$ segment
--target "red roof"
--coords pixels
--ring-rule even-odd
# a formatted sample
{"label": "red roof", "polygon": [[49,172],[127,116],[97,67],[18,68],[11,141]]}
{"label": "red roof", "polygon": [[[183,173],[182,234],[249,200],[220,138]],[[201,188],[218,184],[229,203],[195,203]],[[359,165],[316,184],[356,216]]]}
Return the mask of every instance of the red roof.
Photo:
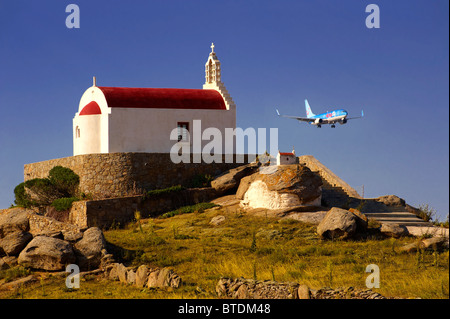
{"label": "red roof", "polygon": [[95,101],[92,101],[85,106],[83,108],[79,114],[80,115],[90,115],[101,114],[101,110],[99,106]]}
{"label": "red roof", "polygon": [[294,156],[294,154],[292,153],[280,152],[280,155],[285,156]]}
{"label": "red roof", "polygon": [[113,87],[99,87],[105,96],[109,107],[114,108],[154,108],[177,109],[203,109],[226,110],[225,102],[220,93],[215,90],[191,89],[155,88],[135,88]]}

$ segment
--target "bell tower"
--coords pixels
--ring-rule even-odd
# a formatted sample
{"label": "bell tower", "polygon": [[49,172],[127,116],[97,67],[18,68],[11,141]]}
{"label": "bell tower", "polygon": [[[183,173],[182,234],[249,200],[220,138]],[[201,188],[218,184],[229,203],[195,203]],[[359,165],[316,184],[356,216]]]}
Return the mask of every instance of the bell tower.
{"label": "bell tower", "polygon": [[205,65],[205,84],[203,85],[203,89],[213,89],[219,92],[222,96],[225,102],[226,106],[228,110],[232,109],[234,110],[236,106],[230,95],[225,87],[225,86],[221,80],[221,65],[219,60],[214,50],[215,46],[213,42],[211,45],[211,51],[209,55],[208,59]]}

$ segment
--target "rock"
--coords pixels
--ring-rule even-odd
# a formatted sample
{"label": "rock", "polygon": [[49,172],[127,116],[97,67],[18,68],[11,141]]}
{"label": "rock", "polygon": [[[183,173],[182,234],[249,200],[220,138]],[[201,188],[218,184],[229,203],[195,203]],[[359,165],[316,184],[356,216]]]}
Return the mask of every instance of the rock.
{"label": "rock", "polygon": [[154,287],[169,287],[178,288],[181,284],[181,279],[172,269],[166,268],[161,268],[163,269],[158,269],[151,271],[148,277],[147,287],[149,288]]}
{"label": "rock", "polygon": [[400,247],[400,251],[403,252],[409,252],[407,253],[415,252],[419,249],[424,250],[439,250],[443,248],[448,248],[447,245],[448,239],[444,237],[437,236],[435,237],[423,239],[419,239],[412,243],[404,245],[405,246]]}
{"label": "rock", "polygon": [[225,216],[221,215],[219,215],[214,217],[210,220],[209,224],[216,226],[220,224],[226,220]]}
{"label": "rock", "polygon": [[136,287],[141,288],[142,288],[147,284],[148,280],[149,269],[148,268],[146,265],[142,265],[140,266],[139,266],[136,272],[136,276],[135,283]]}
{"label": "rock", "polygon": [[1,288],[7,290],[7,289],[11,290],[15,289],[16,290],[20,287],[24,287],[28,285],[38,281],[38,278],[34,275],[30,275],[4,284]]}
{"label": "rock", "polygon": [[42,236],[37,236],[32,239],[22,251],[19,255],[18,260],[19,264],[35,269],[50,270],[50,271],[57,270],[64,270],[67,264],[75,263],[76,258],[71,246],[69,243],[60,239]]}
{"label": "rock", "polygon": [[224,298],[251,299],[298,299],[298,292],[299,284],[290,282],[261,281],[252,279],[238,278],[234,279],[221,277],[216,286],[216,291],[219,297]]}
{"label": "rock", "polygon": [[17,266],[18,262],[17,261],[17,257],[13,256],[7,256],[0,258],[0,270],[2,270],[10,268]]}
{"label": "rock", "polygon": [[76,242],[84,237],[82,232],[78,232],[66,231],[64,233],[63,231],[63,236],[64,240],[71,242]]}
{"label": "rock", "polygon": [[60,231],[42,231],[38,233],[33,233],[34,236],[44,236],[64,240],[64,237],[62,232]]}
{"label": "rock", "polygon": [[244,165],[227,171],[217,177],[211,182],[211,186],[220,193],[224,193],[228,191],[235,190],[238,188],[241,179],[246,176],[250,175],[254,173],[258,170],[258,165],[254,163],[249,163],[251,164]]}
{"label": "rock", "polygon": [[0,258],[0,271],[5,270],[9,268],[11,267],[2,259],[4,258]]}
{"label": "rock", "polygon": [[446,244],[448,240],[444,237],[434,237],[425,239],[422,240],[423,248],[425,249],[436,250],[434,249],[438,250],[442,248],[447,248],[446,245]]}
{"label": "rock", "polygon": [[381,196],[377,198],[376,197],[376,201],[380,202],[386,205],[387,206],[404,206],[406,205],[405,200],[395,195],[384,195],[386,196]]}
{"label": "rock", "polygon": [[357,225],[358,231],[362,231],[361,232],[367,229],[368,225],[368,220],[367,216],[362,213],[358,210],[353,208],[349,208],[351,209],[347,210],[357,216]]}
{"label": "rock", "polygon": [[136,280],[136,273],[132,270],[128,270],[127,275],[127,283],[133,285],[135,284]]}
{"label": "rock", "polygon": [[418,247],[423,248],[423,244],[422,246],[421,241],[418,241],[418,242],[407,244],[399,248],[400,252],[409,252],[407,253],[416,252],[418,248]]}
{"label": "rock", "polygon": [[2,248],[5,254],[10,255],[18,255],[33,237],[30,233],[22,231],[15,231],[17,232],[10,233],[7,235],[2,239],[0,239],[0,248]]}
{"label": "rock", "polygon": [[310,290],[308,286],[304,285],[300,285],[298,289],[298,298],[301,299],[309,299],[311,298],[310,294]]}
{"label": "rock", "polygon": [[241,205],[253,208],[258,208],[279,209],[307,205],[320,206],[321,196],[322,192],[321,188],[322,184],[322,179],[305,166],[299,165],[284,165],[282,166],[273,166],[265,167],[256,173],[243,178],[236,194],[236,198],[241,199]]}
{"label": "rock", "polygon": [[325,216],[322,220],[317,227],[317,232],[322,238],[333,239],[345,239],[350,238],[356,233],[357,225],[357,216],[354,214],[344,209],[333,207]]}
{"label": "rock", "polygon": [[4,237],[8,234],[18,231],[22,231],[26,232],[29,231],[29,222],[28,217],[30,214],[34,214],[34,211],[22,208],[10,208],[12,209],[7,209],[3,211],[0,215],[0,238]]}
{"label": "rock", "polygon": [[398,238],[409,235],[407,228],[405,226],[393,223],[382,223],[380,230],[381,233],[388,237]]}
{"label": "rock", "polygon": [[123,283],[127,283],[127,273],[128,271],[126,267],[121,263],[115,263],[111,266],[113,266],[110,271],[109,276],[110,279],[113,280],[118,280]]}
{"label": "rock", "polygon": [[94,269],[100,266],[102,255],[102,250],[106,248],[106,243],[102,231],[97,227],[91,227],[84,232],[82,239],[75,243],[74,248],[77,258],[78,266],[82,269]]}

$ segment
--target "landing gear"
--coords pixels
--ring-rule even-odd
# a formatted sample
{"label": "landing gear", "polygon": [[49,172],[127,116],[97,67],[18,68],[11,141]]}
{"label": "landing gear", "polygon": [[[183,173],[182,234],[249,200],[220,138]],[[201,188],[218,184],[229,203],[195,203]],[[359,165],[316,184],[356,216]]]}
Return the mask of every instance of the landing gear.
{"label": "landing gear", "polygon": [[321,125],[319,124],[316,126],[319,128],[321,128]]}
{"label": "landing gear", "polygon": [[331,124],[331,128],[335,128],[335,127],[334,123],[332,126]]}

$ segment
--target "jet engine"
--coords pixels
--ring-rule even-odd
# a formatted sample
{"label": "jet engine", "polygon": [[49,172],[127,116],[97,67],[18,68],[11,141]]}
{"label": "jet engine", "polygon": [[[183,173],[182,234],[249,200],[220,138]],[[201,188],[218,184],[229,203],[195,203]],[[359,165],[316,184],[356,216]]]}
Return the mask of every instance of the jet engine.
{"label": "jet engine", "polygon": [[343,118],[345,119],[342,119],[338,122],[342,125],[347,123],[347,119]]}
{"label": "jet engine", "polygon": [[323,121],[322,119],[318,118],[316,120],[315,118],[314,124],[317,125],[321,124]]}

